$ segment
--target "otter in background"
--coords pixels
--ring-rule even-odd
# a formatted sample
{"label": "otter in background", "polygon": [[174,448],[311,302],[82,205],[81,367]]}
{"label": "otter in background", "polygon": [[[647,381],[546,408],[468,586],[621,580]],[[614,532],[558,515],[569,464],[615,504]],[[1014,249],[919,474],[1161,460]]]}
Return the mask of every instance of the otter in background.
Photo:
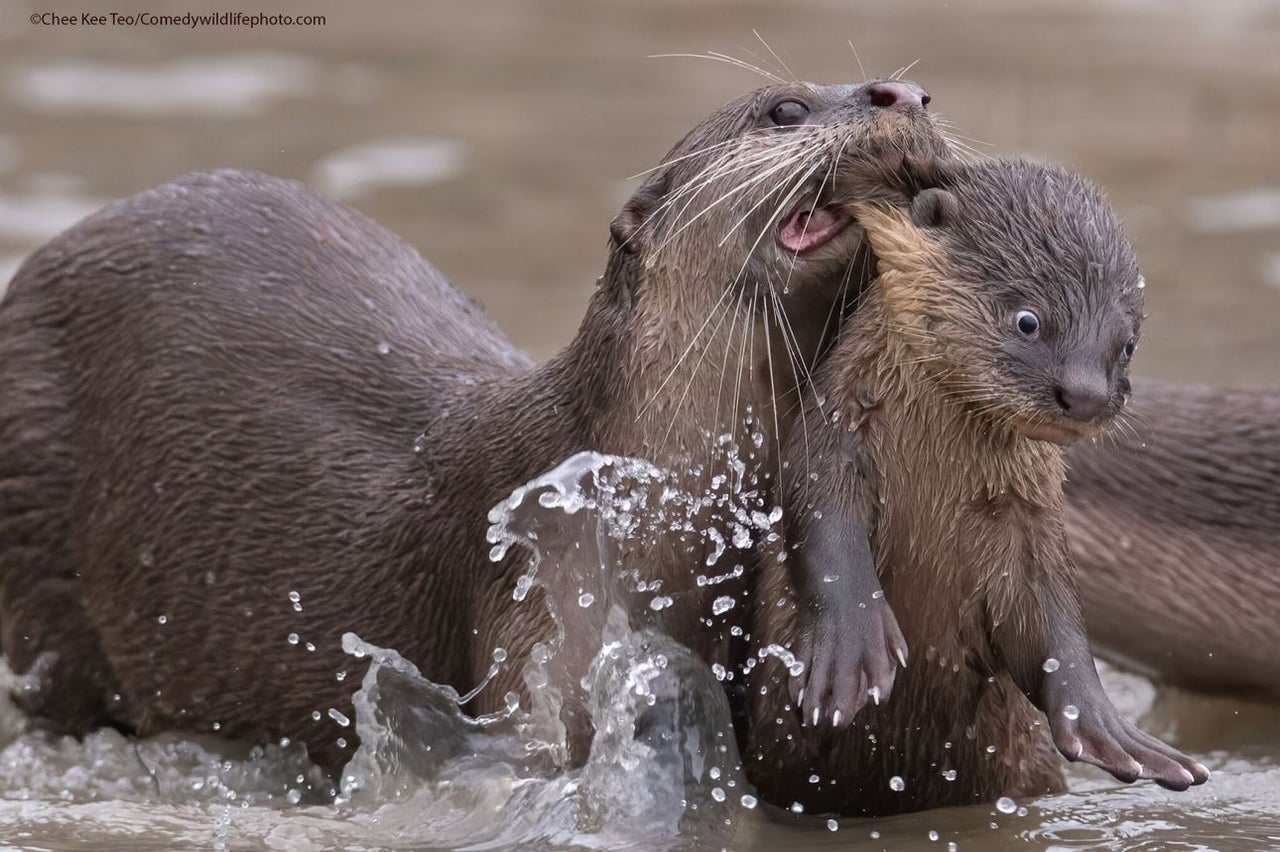
{"label": "otter in background", "polygon": [[1079,442],[1069,450],[1065,492],[1068,541],[1079,570],[1081,591],[1091,639],[1100,655],[1166,683],[1189,688],[1280,701],[1280,413],[1280,393],[1235,390],[1136,379],[1124,418],[1128,428],[1116,429],[1097,442]]}
{"label": "otter in background", "polygon": [[1070,171],[1018,161],[992,161],[973,164],[907,163],[885,189],[886,201],[853,205],[876,256],[879,276],[842,328],[840,341],[818,370],[808,418],[826,426],[787,447],[790,559],[761,569],[756,631],[794,648],[806,668],[794,677],[770,660],[753,671],[748,772],[767,799],[797,802],[809,811],[873,815],[1061,791],[1065,785],[1054,747],[1070,760],[1088,761],[1129,782],[1144,777],[1176,790],[1206,781],[1206,768],[1121,718],[1102,690],[1090,652],[1063,525],[1064,444],[1098,433],[1122,409],[1141,319],[1142,285],[1134,253],[1100,192]]}

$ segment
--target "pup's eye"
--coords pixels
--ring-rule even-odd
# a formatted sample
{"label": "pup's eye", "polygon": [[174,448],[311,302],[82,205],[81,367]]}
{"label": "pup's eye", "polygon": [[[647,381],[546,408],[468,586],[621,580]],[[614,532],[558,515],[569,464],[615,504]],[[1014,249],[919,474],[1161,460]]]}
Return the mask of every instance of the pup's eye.
{"label": "pup's eye", "polygon": [[808,107],[799,101],[790,99],[779,102],[770,110],[769,117],[774,124],[780,126],[794,126],[802,123],[808,118],[810,111]]}
{"label": "pup's eye", "polygon": [[1029,310],[1022,310],[1017,313],[1015,319],[1015,323],[1019,332],[1028,337],[1033,336],[1037,333],[1040,327],[1040,320],[1036,313]]}
{"label": "pup's eye", "polygon": [[1130,340],[1123,345],[1123,354],[1126,359],[1130,359],[1133,355],[1136,348],[1136,341]]}

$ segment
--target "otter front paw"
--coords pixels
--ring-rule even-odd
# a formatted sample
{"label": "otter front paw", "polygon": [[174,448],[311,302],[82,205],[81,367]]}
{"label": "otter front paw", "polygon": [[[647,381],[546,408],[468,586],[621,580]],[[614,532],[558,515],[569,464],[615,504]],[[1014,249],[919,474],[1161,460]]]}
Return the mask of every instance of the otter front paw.
{"label": "otter front paw", "polygon": [[1210,774],[1206,767],[1125,720],[1106,699],[1101,698],[1075,705],[1062,700],[1048,710],[1049,723],[1055,745],[1068,760],[1085,762],[1099,767],[1127,784],[1145,777],[1168,789],[1180,791],[1205,782]]}
{"label": "otter front paw", "polygon": [[796,647],[796,658],[804,664],[804,671],[790,680],[792,698],[806,725],[829,724],[838,730],[847,726],[867,703],[878,704],[888,699],[893,686],[898,665],[907,666],[907,645],[891,609],[881,596],[864,602],[842,601],[834,607],[829,600],[802,605],[799,638]]}

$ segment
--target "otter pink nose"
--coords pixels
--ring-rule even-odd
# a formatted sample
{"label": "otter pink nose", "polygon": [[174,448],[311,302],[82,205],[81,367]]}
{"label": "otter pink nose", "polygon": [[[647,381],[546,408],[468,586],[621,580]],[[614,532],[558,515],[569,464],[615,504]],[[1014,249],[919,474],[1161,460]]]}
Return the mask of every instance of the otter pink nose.
{"label": "otter pink nose", "polygon": [[925,108],[931,100],[930,95],[920,86],[909,81],[883,80],[872,84],[866,89],[872,105],[881,108],[887,108],[896,106]]}

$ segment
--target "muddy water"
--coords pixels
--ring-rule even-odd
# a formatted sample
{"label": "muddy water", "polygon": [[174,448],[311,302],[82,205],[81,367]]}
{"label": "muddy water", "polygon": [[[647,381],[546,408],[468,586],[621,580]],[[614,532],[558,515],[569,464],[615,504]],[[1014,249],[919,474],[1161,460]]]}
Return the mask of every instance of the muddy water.
{"label": "muddy water", "polygon": [[[936,105],[980,151],[1025,153],[1069,162],[1108,187],[1140,252],[1150,315],[1136,369],[1161,378],[1280,387],[1280,11],[1265,0],[1053,2],[741,4],[515,2],[307,6],[328,16],[324,28],[183,30],[33,27],[27,19],[36,4],[0,2],[0,282],[32,247],[104,202],[189,170],[234,165],[300,178],[355,204],[407,238],[490,311],[517,343],[543,358],[569,340],[602,263],[607,222],[629,190],[628,176],[647,168],[704,113],[760,81],[751,73],[718,61],[645,58],[652,54],[722,52],[780,69],[750,31],[758,29],[799,77],[823,80],[861,79],[850,40],[868,74],[885,73],[919,60],[909,75],[931,89]],[[24,733],[13,711],[0,707],[0,841],[32,848],[170,848],[185,844],[286,848],[490,844],[513,838],[592,844],[579,833],[486,834],[467,820],[510,807],[506,788],[519,785],[502,759],[482,770],[469,798],[324,804],[324,786],[287,747],[251,756],[210,741],[166,737],[135,744],[105,732],[76,745]],[[1217,772],[1208,786],[1181,796],[1142,786],[1121,788],[1093,773],[1078,773],[1073,794],[1030,803],[1009,815],[990,806],[839,825],[744,810],[723,842],[738,848],[1100,848],[1268,849],[1280,847],[1280,712],[1230,701],[1157,694],[1142,680],[1110,671],[1105,682],[1126,710],[1197,754]],[[530,818],[554,829],[562,813],[532,808]],[[186,11],[175,4],[152,2],[152,12]]]}

